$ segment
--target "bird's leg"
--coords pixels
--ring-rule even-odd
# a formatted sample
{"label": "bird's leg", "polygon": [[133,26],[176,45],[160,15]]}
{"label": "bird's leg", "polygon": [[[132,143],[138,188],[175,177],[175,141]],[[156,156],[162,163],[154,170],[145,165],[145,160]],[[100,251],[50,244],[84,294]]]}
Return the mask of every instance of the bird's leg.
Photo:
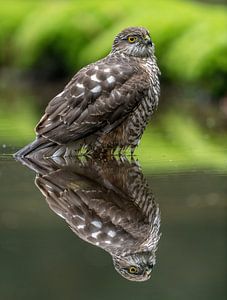
{"label": "bird's leg", "polygon": [[118,154],[119,157],[121,157],[123,148],[121,147],[119,147]]}
{"label": "bird's leg", "polygon": [[120,156],[118,157],[125,156],[126,146],[120,146],[118,154]]}
{"label": "bird's leg", "polygon": [[121,162],[125,162],[129,160],[127,158],[124,152],[122,155],[121,153],[121,157],[120,155],[119,159]]}
{"label": "bird's leg", "polygon": [[131,146],[130,149],[130,153],[131,159],[134,159],[134,152],[136,148],[136,146]]}
{"label": "bird's leg", "polygon": [[115,151],[117,150],[117,146],[114,146],[111,151],[112,152],[112,156],[115,156]]}

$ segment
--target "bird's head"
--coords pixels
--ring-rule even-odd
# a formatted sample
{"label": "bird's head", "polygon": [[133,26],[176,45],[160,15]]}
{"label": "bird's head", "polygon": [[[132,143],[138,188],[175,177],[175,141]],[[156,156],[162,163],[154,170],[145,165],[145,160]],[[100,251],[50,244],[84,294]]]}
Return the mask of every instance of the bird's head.
{"label": "bird's head", "polygon": [[116,270],[119,273],[125,278],[132,281],[145,281],[149,279],[151,275],[152,270],[155,263],[155,253],[153,252],[138,252],[140,253],[136,253],[123,256],[117,256],[113,257],[113,263]]}
{"label": "bird's head", "polygon": [[154,46],[151,40],[148,30],[142,27],[129,27],[120,32],[115,38],[113,44],[112,48],[112,52],[118,52],[131,56],[139,57],[143,58],[148,57],[152,55],[154,51]]}

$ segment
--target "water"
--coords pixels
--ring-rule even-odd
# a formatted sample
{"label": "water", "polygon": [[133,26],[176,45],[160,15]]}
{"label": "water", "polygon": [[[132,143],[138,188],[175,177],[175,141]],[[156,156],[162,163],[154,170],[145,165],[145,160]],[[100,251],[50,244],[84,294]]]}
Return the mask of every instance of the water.
{"label": "water", "polygon": [[[78,170],[78,165],[69,165],[69,169],[62,171],[61,165],[68,164],[62,161],[52,162],[25,162],[47,179],[64,187],[67,192],[71,189],[92,191],[105,199],[124,199],[128,197],[132,203],[141,199],[141,194],[153,204],[148,217],[156,214],[156,224],[159,214],[155,205],[159,205],[161,216],[160,232],[162,233],[156,253],[156,263],[152,271],[151,278],[144,282],[133,282],[125,279],[115,271],[110,254],[102,249],[84,241],[70,229],[66,221],[53,210],[61,214],[57,205],[50,207],[34,181],[36,173],[10,156],[2,156],[0,162],[0,180],[1,202],[0,222],[1,226],[0,257],[1,261],[0,282],[0,298],[6,300],[49,299],[181,299],[226,299],[227,293],[226,281],[227,261],[226,226],[226,211],[227,173],[219,168],[203,168],[194,166],[191,170],[178,171],[170,165],[166,169],[158,172],[151,166],[158,163],[150,160],[140,168],[139,163],[124,161],[114,165],[92,161],[88,166],[86,160],[82,161],[82,169]],[[142,223],[154,226],[154,218],[149,221],[142,217]],[[141,184],[137,187],[133,184],[139,178]],[[130,168],[134,169],[131,177],[127,175]],[[107,194],[108,186],[115,196]],[[137,190],[136,198],[132,196],[132,190]],[[136,224],[137,220],[135,216],[130,220]],[[71,213],[78,215],[78,210]],[[85,174],[89,179],[84,180]],[[145,236],[149,235],[145,229]],[[125,247],[123,242],[121,250]],[[173,161],[173,166],[178,162]],[[113,168],[117,171],[113,174]]]}
{"label": "water", "polygon": [[[226,139],[220,134],[215,136],[208,130],[201,129],[191,117],[192,111],[176,106],[175,114],[166,112],[161,102],[158,114],[154,116],[152,124],[144,135],[136,157],[136,162],[126,160],[114,162],[82,161],[82,166],[71,162],[53,161],[26,161],[27,166],[13,159],[11,154],[34,138],[33,129],[49,99],[61,90],[60,84],[56,87],[44,85],[40,91],[39,85],[35,88],[15,84],[13,89],[6,86],[0,87],[0,276],[0,299],[8,300],[71,299],[110,299],[201,300],[226,299],[227,251],[226,235],[227,153]],[[76,195],[87,190],[87,197],[82,197],[90,203],[89,196],[104,199],[104,205],[111,203],[117,204],[119,209],[117,215],[130,218],[127,224],[129,233],[134,229],[134,242],[124,242],[130,237],[125,233],[123,243],[107,244],[106,251],[102,243],[96,246],[83,240],[84,234],[79,235],[73,225],[78,216],[90,221],[97,221],[89,209],[76,209],[81,202],[70,194],[70,189],[77,190]],[[114,268],[111,256],[115,250],[122,253],[127,247],[135,251],[144,243],[143,235],[151,246],[146,257],[152,270],[150,279],[143,282],[135,282],[125,279]],[[66,191],[64,201],[59,196],[54,203],[50,191],[58,191],[56,184]],[[68,204],[78,204],[65,215],[62,210],[62,204]],[[161,237],[158,241],[158,232],[149,230],[160,226]],[[135,204],[147,203],[136,213]],[[50,180],[46,187],[40,190],[44,179]],[[87,233],[94,234],[94,227],[88,226]],[[112,229],[108,224],[101,227],[108,231]],[[108,236],[103,235],[104,242]],[[38,185],[34,184],[35,177]]]}

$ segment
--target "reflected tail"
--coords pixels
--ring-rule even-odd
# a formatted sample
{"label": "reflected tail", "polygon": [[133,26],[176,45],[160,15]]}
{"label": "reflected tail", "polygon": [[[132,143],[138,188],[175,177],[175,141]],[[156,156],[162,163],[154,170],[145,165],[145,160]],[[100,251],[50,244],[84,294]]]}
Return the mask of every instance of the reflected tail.
{"label": "reflected tail", "polygon": [[14,154],[14,156],[15,158],[20,157],[25,157],[34,152],[51,147],[52,146],[56,144],[53,142],[47,142],[47,139],[46,139],[42,137],[41,138],[37,138],[31,143],[27,145]]}

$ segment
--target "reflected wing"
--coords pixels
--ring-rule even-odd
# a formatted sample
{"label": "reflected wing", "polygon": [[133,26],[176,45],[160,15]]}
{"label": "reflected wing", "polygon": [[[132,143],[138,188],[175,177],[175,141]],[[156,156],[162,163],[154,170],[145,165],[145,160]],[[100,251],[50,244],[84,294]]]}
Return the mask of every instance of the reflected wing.
{"label": "reflected wing", "polygon": [[137,163],[124,160],[110,160],[106,161],[87,159],[89,160],[81,160],[74,158],[68,158],[44,159],[41,155],[41,161],[37,156],[21,159],[21,162],[25,164],[31,169],[37,172],[36,185],[45,197],[47,202],[52,210],[66,221],[74,232],[82,239],[103,248],[111,253],[115,253],[128,250],[136,252],[141,245],[147,251],[156,247],[159,239],[160,213],[153,195],[149,190],[147,183]]}
{"label": "reflected wing", "polygon": [[74,141],[85,137],[97,131],[109,132],[122,122],[127,115],[136,108],[140,101],[144,96],[144,92],[148,87],[148,80],[141,75],[141,70],[137,69],[131,65],[117,59],[108,58],[90,65],[78,72],[72,80],[66,87],[64,91],[51,100],[45,112],[45,114],[37,126],[36,131],[38,136],[43,136],[57,143],[66,143],[72,140]]}
{"label": "reflected wing", "polygon": [[122,242],[127,243],[127,247],[133,247],[138,241],[138,231],[140,232],[139,236],[143,236],[145,232],[149,231],[149,225],[144,222],[140,212],[133,204],[130,199],[126,200],[114,192],[108,190],[94,181],[84,176],[79,176],[73,172],[60,169],[47,175],[39,176],[36,179],[36,184],[44,196],[51,209],[57,214],[66,220],[72,230],[82,239],[105,249],[122,248]]}

